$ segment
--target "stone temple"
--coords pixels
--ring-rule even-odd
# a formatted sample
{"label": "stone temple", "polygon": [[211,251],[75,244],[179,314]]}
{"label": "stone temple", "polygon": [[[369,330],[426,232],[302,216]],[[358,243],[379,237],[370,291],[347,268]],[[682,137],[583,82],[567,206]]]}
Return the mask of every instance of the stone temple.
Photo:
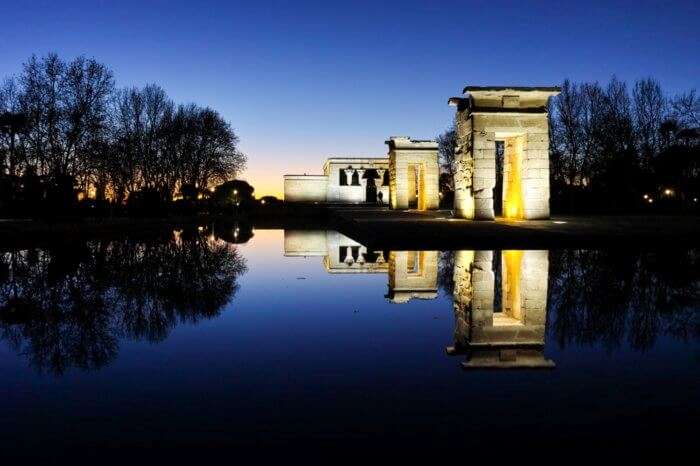
{"label": "stone temple", "polygon": [[386,143],[390,149],[386,158],[330,158],[325,162],[322,175],[284,175],[284,196],[286,202],[348,203],[353,204],[366,203],[390,205],[394,209],[413,209],[424,210],[437,209],[439,205],[439,188],[438,147],[436,141],[414,140],[408,137],[391,137]]}
{"label": "stone temple", "polygon": [[[493,220],[498,210],[505,218],[527,220],[549,218],[549,130],[547,102],[561,91],[556,87],[488,87],[466,86],[462,96],[449,99],[450,105],[456,106],[455,189],[454,216],[461,218],[479,220]],[[383,158],[330,158],[325,162],[322,175],[284,175],[284,196],[286,202],[336,203],[357,204],[366,203],[388,205],[392,209],[434,210],[439,208],[439,179],[438,146],[435,140],[414,140],[409,137],[392,137],[386,141],[389,153]]]}

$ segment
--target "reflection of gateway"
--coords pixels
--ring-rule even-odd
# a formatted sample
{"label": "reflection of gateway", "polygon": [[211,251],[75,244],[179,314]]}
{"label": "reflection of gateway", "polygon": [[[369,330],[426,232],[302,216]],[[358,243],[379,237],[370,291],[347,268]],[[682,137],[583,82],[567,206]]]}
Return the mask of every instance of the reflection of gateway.
{"label": "reflection of gateway", "polygon": [[359,273],[389,273],[389,292],[386,297],[393,302],[400,303],[408,302],[411,298],[426,299],[433,299],[437,297],[437,251],[370,251],[359,243],[335,231],[317,231],[285,230],[284,239],[285,256],[314,256],[323,257],[324,266],[327,272],[336,274]]}
{"label": "reflection of gateway", "polygon": [[455,346],[446,349],[451,354],[462,352],[467,353],[467,361],[462,364],[466,368],[554,368],[554,363],[544,357],[548,271],[548,251],[505,251],[501,252],[502,308],[499,312],[494,310],[495,275],[493,271],[493,251],[457,251],[455,258],[454,276]]}

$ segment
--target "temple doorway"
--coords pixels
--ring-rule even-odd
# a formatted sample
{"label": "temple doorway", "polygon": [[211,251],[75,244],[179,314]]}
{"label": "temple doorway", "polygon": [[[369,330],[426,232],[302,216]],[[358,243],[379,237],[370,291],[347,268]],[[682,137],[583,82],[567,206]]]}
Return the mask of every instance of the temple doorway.
{"label": "temple doorway", "polygon": [[369,203],[373,203],[373,204],[377,202],[377,188],[375,182],[375,178],[368,178],[366,185],[366,202]]}
{"label": "temple doorway", "polygon": [[419,167],[416,165],[409,165],[407,169],[408,171],[407,175],[408,205],[408,209],[414,209],[418,208],[419,202]]}
{"label": "temple doorway", "polygon": [[504,138],[503,146],[502,165],[502,175],[496,178],[501,178],[502,186],[501,190],[502,194],[502,199],[500,203],[502,206],[502,214],[505,218],[512,219],[524,219],[525,215],[523,185],[523,154],[524,136],[518,135]]}

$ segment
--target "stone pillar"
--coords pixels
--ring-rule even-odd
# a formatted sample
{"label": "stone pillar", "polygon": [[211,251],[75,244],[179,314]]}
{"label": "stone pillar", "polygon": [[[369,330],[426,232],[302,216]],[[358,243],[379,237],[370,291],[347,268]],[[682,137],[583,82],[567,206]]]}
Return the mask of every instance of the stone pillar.
{"label": "stone pillar", "polygon": [[366,186],[367,180],[362,176],[365,174],[366,170],[362,168],[356,170],[358,174],[358,180],[361,187],[366,188]]}
{"label": "stone pillar", "polygon": [[523,139],[523,161],[522,165],[523,175],[524,215],[525,219],[547,219],[550,215],[549,203],[550,197],[549,150],[549,139],[547,115],[545,114],[531,118],[531,124],[528,128],[528,132]]}
{"label": "stone pillar", "polygon": [[454,282],[453,303],[455,317],[454,350],[461,351],[468,347],[471,342],[473,329],[491,325],[493,320],[493,312],[495,277],[492,269],[493,251],[456,251],[453,278]]}
{"label": "stone pillar", "polygon": [[352,250],[350,246],[347,246],[346,249],[346,255],[344,259],[344,263],[348,264],[346,265],[352,265],[350,264],[354,263],[354,259],[352,255]]}
{"label": "stone pillar", "polygon": [[355,170],[351,168],[349,168],[343,170],[346,176],[347,184],[350,185],[352,184],[352,176]]}
{"label": "stone pillar", "polygon": [[386,171],[386,169],[376,169],[376,171],[378,175],[379,178],[378,179],[379,181],[375,183],[378,188],[382,186],[383,186],[383,182],[384,174]]}
{"label": "stone pillar", "polygon": [[544,327],[546,323],[547,298],[548,284],[548,251],[544,250],[529,250],[523,252],[521,279],[521,302],[524,324],[530,326],[541,326],[542,336],[542,344],[544,344]]}
{"label": "stone pillar", "polygon": [[[472,135],[472,143],[473,165],[474,169],[472,190],[474,197],[474,219],[481,220],[493,220],[495,216],[493,201],[493,192],[496,182],[496,150],[494,133],[485,131],[485,127],[480,130],[475,131]],[[479,116],[473,116],[473,127],[478,128],[481,124]]]}

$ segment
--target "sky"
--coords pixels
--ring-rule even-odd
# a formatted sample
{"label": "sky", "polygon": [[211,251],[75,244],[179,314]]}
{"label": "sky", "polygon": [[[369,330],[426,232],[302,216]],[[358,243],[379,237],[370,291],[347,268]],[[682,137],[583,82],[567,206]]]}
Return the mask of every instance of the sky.
{"label": "sky", "polygon": [[613,75],[629,82],[651,76],[659,80],[669,95],[700,87],[700,1],[657,2],[637,1],[622,2],[434,1],[369,2],[237,1],[45,1],[35,0],[4,3],[0,31],[0,78],[19,73],[28,56],[56,52],[66,60],[79,55],[92,56],[111,67],[119,87],[159,83],[176,102],[193,102],[215,108],[231,123],[249,160],[247,170],[240,176],[255,186],[257,196],[282,194],[283,174],[320,173],[324,160],[331,156],[384,156],[387,151],[384,141],[394,135],[431,139],[449,126],[455,110],[447,105],[448,97],[459,95],[465,85],[557,85],[567,78],[576,81],[606,81]]}

